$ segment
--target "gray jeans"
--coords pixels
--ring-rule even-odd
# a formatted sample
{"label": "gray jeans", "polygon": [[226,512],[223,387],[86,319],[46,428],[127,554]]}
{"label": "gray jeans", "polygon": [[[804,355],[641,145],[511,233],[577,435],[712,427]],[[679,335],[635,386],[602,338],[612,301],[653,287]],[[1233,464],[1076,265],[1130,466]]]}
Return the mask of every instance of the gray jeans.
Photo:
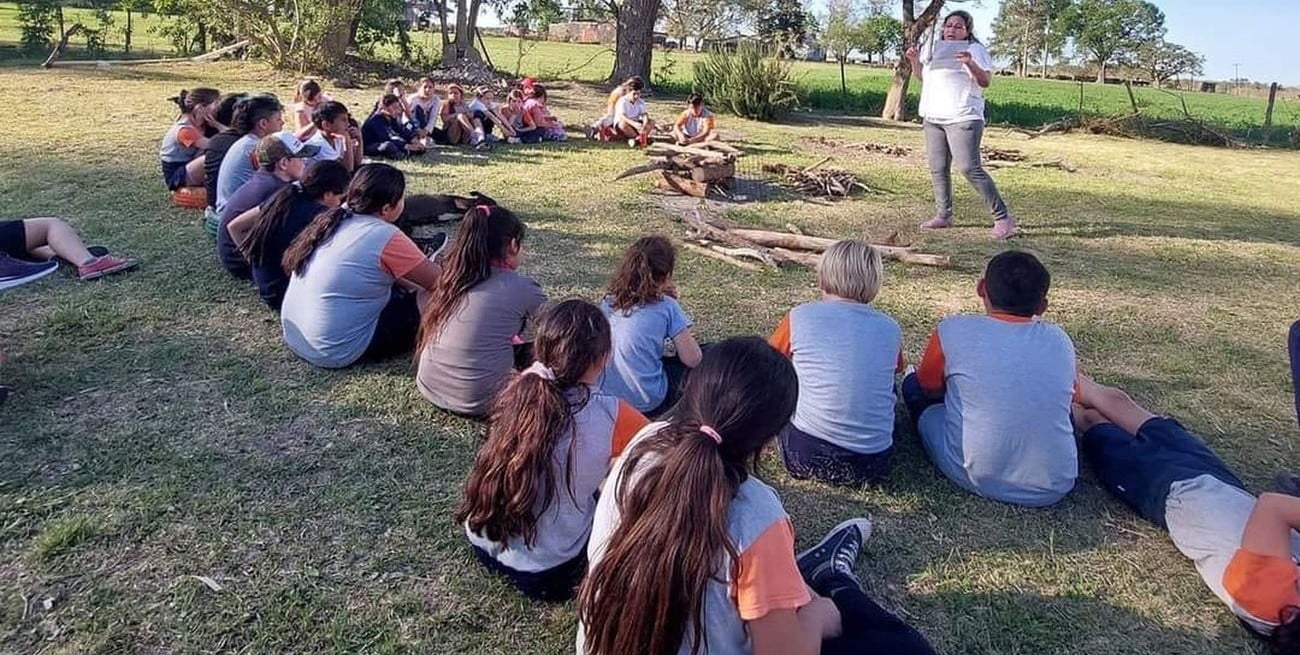
{"label": "gray jeans", "polygon": [[1009,212],[993,181],[981,164],[980,145],[985,122],[978,120],[957,123],[942,125],[925,121],[923,127],[927,161],[931,174],[936,206],[936,216],[951,219],[953,213],[951,167],[953,163],[984,200],[996,221],[1009,218]]}

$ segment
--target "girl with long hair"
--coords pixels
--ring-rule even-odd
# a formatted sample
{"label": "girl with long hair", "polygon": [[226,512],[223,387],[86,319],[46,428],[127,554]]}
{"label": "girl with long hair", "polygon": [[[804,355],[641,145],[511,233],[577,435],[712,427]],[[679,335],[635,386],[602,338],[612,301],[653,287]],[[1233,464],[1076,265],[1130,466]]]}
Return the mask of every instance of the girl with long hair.
{"label": "girl with long hair", "polygon": [[264,303],[274,310],[279,311],[290,280],[281,263],[282,258],[296,238],[321,213],[339,207],[347,190],[350,174],[346,167],[338,161],[321,161],[311,168],[300,184],[289,184],[282,188],[263,204],[258,212],[245,212],[231,221],[227,229],[251,268],[252,278]]}
{"label": "girl with long hair", "polygon": [[299,82],[295,91],[294,101],[290,108],[294,115],[294,129],[297,137],[305,140],[311,138],[316,132],[318,128],[313,119],[313,114],[323,104],[332,100],[331,96],[323,90],[319,82],[314,79],[306,78]]}
{"label": "girl with long hair", "polygon": [[585,549],[595,507],[595,496],[611,461],[648,421],[625,402],[594,388],[610,350],[610,326],[597,306],[574,298],[549,309],[539,321],[534,346],[536,361],[521,374],[513,376],[493,402],[487,425],[486,438],[465,484],[465,496],[455,516],[463,524],[476,556],[486,567],[505,576],[515,586],[532,599],[554,601],[570,598],[586,567]]}
{"label": "girl with long hair", "polygon": [[479,205],[469,210],[451,244],[447,246],[443,268],[432,290],[420,324],[417,387],[424,397],[437,406],[461,414],[480,416],[488,412],[492,399],[515,365],[517,345],[522,345],[520,337],[528,321],[546,300],[546,294],[535,280],[516,271],[522,259],[525,225],[514,213],[500,206]]}
{"label": "girl with long hair", "polygon": [[200,87],[192,90],[181,90],[177,96],[168,99],[179,108],[180,115],[164,136],[160,149],[160,156],[163,178],[168,189],[173,191],[183,186],[200,186],[204,184],[205,174],[205,161],[203,151],[208,147],[208,129],[223,130],[225,126],[217,123],[214,114],[215,107],[221,99],[220,91],[213,88]]}
{"label": "girl with long hair", "polygon": [[793,364],[758,337],[727,339],[711,349],[689,379],[671,421],[650,424],[637,435],[611,469],[598,500],[588,551],[591,565],[578,594],[579,627],[577,652],[581,655],[741,655],[881,652],[893,655],[932,655],[923,637],[865,596],[853,572],[856,558],[871,529],[867,519],[846,520],[809,551],[795,557],[793,527],[776,492],[753,475],[761,453],[792,416],[798,394]]}
{"label": "girl with long hair", "polygon": [[405,179],[401,171],[387,164],[368,164],[358,169],[346,190],[345,207],[336,207],[316,216],[292,243],[281,261],[290,278],[281,310],[283,336],[289,348],[312,365],[328,368],[342,368],[363,358],[380,359],[411,350],[419,323],[419,291],[432,287],[441,269],[393,224],[404,210]]}
{"label": "girl with long hair", "polygon": [[[635,408],[649,416],[656,416],[667,410],[675,400],[683,377],[701,361],[701,349],[691,330],[692,321],[677,301],[677,290],[672,277],[675,265],[675,250],[671,242],[662,235],[643,236],[629,247],[607,289],[602,308],[611,323],[614,349],[602,380],[602,389],[631,403]],[[665,356],[665,341],[672,341],[676,350],[676,356]]]}

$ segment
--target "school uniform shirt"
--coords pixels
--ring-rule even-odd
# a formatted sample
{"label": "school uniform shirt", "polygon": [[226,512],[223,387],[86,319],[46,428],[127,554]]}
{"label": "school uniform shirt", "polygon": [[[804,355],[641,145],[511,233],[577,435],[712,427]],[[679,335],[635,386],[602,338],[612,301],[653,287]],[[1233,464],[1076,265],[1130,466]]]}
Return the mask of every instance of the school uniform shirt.
{"label": "school uniform shirt", "polygon": [[426,100],[413,93],[405,97],[406,103],[411,108],[412,127],[430,132],[436,128],[436,123],[441,111],[442,99],[436,94]]}
{"label": "school uniform shirt", "polygon": [[231,145],[221,162],[217,178],[217,191],[215,207],[218,213],[222,212],[230,197],[253,176],[258,167],[255,161],[255,153],[259,138],[251,133],[242,137]]}
{"label": "school uniform shirt", "polygon": [[[932,68],[932,62],[926,59],[923,63],[922,85],[919,112],[928,122],[939,124],[950,124],[976,120],[984,121],[985,104],[983,88],[976,82],[972,74],[963,67],[959,69]],[[968,50],[974,63],[991,74],[994,65],[987,50],[982,44],[970,42]]]}
{"label": "school uniform shirt", "polygon": [[362,136],[364,147],[368,149],[377,148],[386,142],[391,142],[403,149],[413,136],[405,127],[399,119],[393,118],[379,111],[370,115],[364,122],[362,126]]}
{"label": "school uniform shirt", "polygon": [[616,105],[615,114],[615,122],[618,123],[624,120],[635,121],[641,120],[646,116],[647,111],[644,100],[640,100],[632,101],[630,97],[625,96],[620,99]]}
{"label": "school uniform shirt", "polygon": [[[259,296],[267,306],[278,312],[281,308],[289,282],[289,277],[284,271],[281,263],[284,254],[298,235],[321,213],[329,208],[300,193],[291,207],[288,215],[274,230],[267,234],[262,248],[263,256],[261,262],[251,265],[251,276],[258,289]],[[265,201],[261,208],[266,209]]]}
{"label": "school uniform shirt", "polygon": [[[726,509],[726,530],[740,557],[732,561],[724,552],[719,554],[719,568],[704,591],[702,619],[709,655],[750,655],[752,647],[745,623],[762,618],[775,610],[797,609],[810,603],[811,597],[798,569],[794,549],[794,533],[792,525],[775,490],[751,475],[742,483]],[[631,475],[629,485],[635,487],[639,470],[625,471],[626,456],[638,443],[666,427],[667,423],[650,423],[635,437],[615,463],[605,482],[597,504],[588,548],[589,572],[597,566],[621,520],[616,491],[624,475]],[[678,654],[685,655],[691,652],[692,628],[687,625]],[[576,654],[585,655],[585,626],[580,622],[576,640]],[[640,460],[641,470],[653,463],[654,454]]]}
{"label": "school uniform shirt", "polygon": [[944,393],[944,404],[929,407],[917,423],[936,465],[953,481],[975,493],[998,501],[1027,506],[1047,506],[1060,500],[1073,488],[1078,472],[1078,455],[1069,412],[1077,388],[1076,358],[1071,340],[1059,326],[1040,320],[996,313],[988,315],[955,316],[942,320],[930,338],[916,375],[922,389]]}
{"label": "school uniform shirt", "polygon": [[692,321],[675,298],[664,296],[661,300],[627,309],[615,310],[608,297],[602,300],[601,308],[611,325],[612,351],[601,378],[601,389],[627,401],[639,411],[648,413],[661,405],[667,394],[667,378],[662,361],[665,351],[665,340],[673,339],[692,326]]}
{"label": "school uniform shirt", "polygon": [[191,125],[189,119],[182,117],[175,122],[165,134],[160,149],[160,160],[169,163],[187,163],[201,154],[197,144],[200,139],[204,136],[203,132]]}
{"label": "school uniform shirt", "polygon": [[204,163],[206,196],[211,207],[216,208],[217,204],[217,191],[219,172],[225,157],[232,145],[244,137],[230,128],[209,138],[208,146],[204,151],[205,158]]}
{"label": "school uniform shirt", "polygon": [[259,169],[250,179],[229,197],[224,208],[220,213],[216,240],[217,246],[218,258],[223,267],[233,275],[245,278],[250,275],[249,264],[229,232],[229,223],[244,212],[259,206],[282,188],[291,183],[268,171]]}
{"label": "school uniform shirt", "polygon": [[[504,543],[491,541],[464,526],[470,542],[510,569],[521,572],[542,572],[563,565],[583,553],[590,535],[597,493],[613,458],[618,456],[635,435],[648,424],[647,419],[625,402],[613,396],[585,387],[568,389],[565,395],[572,404],[585,403],[572,417],[572,422],[555,441],[551,466],[557,486],[548,504],[544,498],[537,498],[533,512],[537,517],[535,541],[530,548],[521,537],[513,537]],[[572,486],[564,485],[570,469],[572,473]],[[570,467],[569,456],[572,451],[573,461]]]}
{"label": "school uniform shirt", "polygon": [[785,316],[770,339],[772,346],[792,359],[799,381],[798,404],[791,423],[805,433],[849,451],[862,454],[876,454],[891,448],[895,411],[894,376],[903,366],[901,328],[893,318],[866,304],[843,300],[823,300],[798,306]]}
{"label": "school uniform shirt", "polygon": [[323,130],[317,129],[312,136],[304,141],[304,145],[314,145],[318,147],[317,153],[306,160],[308,170],[317,163],[325,161],[340,161],[352,147],[346,134],[328,135]]}
{"label": "school uniform shirt", "polygon": [[689,109],[682,112],[676,120],[676,127],[684,134],[689,137],[694,137],[711,132],[715,127],[715,118],[713,112],[704,107],[698,117]]}
{"label": "school uniform shirt", "polygon": [[1300,554],[1300,537],[1292,536],[1292,558],[1260,555],[1241,547],[1241,539],[1257,500],[1253,495],[1238,487],[1226,483],[1207,473],[1195,478],[1172,483],[1166,503],[1166,519],[1171,540],[1182,553],[1192,560],[1205,583],[1234,613],[1258,633],[1268,635],[1279,625],[1284,608],[1300,605],[1300,571],[1294,558]]}
{"label": "school uniform shirt", "polygon": [[305,272],[291,274],[281,311],[283,338],[291,350],[313,365],[326,368],[340,368],[352,364],[364,354],[374,334],[380,314],[390,299],[394,283],[427,260],[417,245],[392,224],[372,215],[357,214],[341,222],[333,235],[318,246],[308,262]]}
{"label": "school uniform shirt", "polygon": [[420,354],[417,376],[417,386],[421,394],[436,406],[458,413],[472,415],[486,415],[495,395],[513,368],[514,358],[513,340],[523,331],[527,321],[546,300],[546,294],[534,279],[512,270],[494,266],[490,277],[469,290],[455,310],[445,318],[437,334],[430,339]]}

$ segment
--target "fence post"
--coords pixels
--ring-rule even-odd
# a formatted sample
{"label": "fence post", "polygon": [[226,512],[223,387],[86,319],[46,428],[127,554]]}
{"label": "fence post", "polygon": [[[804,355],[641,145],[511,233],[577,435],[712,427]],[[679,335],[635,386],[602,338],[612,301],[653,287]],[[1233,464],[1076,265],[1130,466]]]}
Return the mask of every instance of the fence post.
{"label": "fence post", "polygon": [[1270,85],[1270,87],[1264,124],[1266,130],[1272,127],[1272,123],[1276,96],[1279,88],[1279,83],[1275,82]]}

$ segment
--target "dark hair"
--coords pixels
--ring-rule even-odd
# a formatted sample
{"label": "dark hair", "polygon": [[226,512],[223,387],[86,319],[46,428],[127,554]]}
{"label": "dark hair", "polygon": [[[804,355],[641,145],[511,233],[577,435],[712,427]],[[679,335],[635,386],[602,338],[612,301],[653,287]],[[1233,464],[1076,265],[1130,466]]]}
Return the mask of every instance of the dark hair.
{"label": "dark hair", "polygon": [[624,83],[625,87],[630,90],[635,90],[639,91],[644,89],[645,85],[643,78],[639,76],[634,76],[627,79]]}
{"label": "dark hair", "polygon": [[378,213],[383,207],[397,204],[405,194],[405,181],[403,173],[389,164],[375,163],[361,166],[356,171],[347,187],[345,201],[347,209],[340,207],[331,209],[318,215],[307,228],[301,232],[283,256],[282,265],[287,274],[303,274],[314,252],[319,245],[333,236],[339,224],[356,213],[367,214]]}
{"label": "dark hair", "polygon": [[1050,273],[1033,254],[1021,251],[1010,250],[994,256],[988,263],[984,276],[988,301],[993,308],[1018,316],[1029,317],[1038,312],[1047,295],[1050,285]]}
{"label": "dark hair", "polygon": [[500,206],[479,205],[468,210],[461,225],[448,249],[444,265],[435,286],[431,289],[425,312],[422,317],[418,341],[417,356],[430,341],[436,338],[445,320],[457,310],[465,295],[471,289],[491,276],[493,264],[504,258],[512,241],[522,243],[525,233],[525,225],[514,213]]}
{"label": "dark hair", "polygon": [[611,306],[616,310],[627,310],[640,305],[650,304],[661,299],[663,295],[661,289],[663,282],[673,273],[675,266],[675,249],[671,241],[661,235],[648,235],[640,238],[629,247],[607,288]]}
{"label": "dark hair", "polygon": [[340,116],[349,113],[348,109],[343,103],[335,101],[327,101],[320,104],[313,112],[311,118],[313,124],[318,128],[322,127],[324,123],[331,122]]}
{"label": "dark hair", "polygon": [[311,102],[321,94],[322,88],[318,81],[311,79],[303,79],[298,86],[295,95],[295,102]]}
{"label": "dark hair", "polygon": [[386,108],[394,104],[400,103],[401,98],[395,94],[387,93],[381,97],[379,106],[382,108]]}
{"label": "dark hair", "polygon": [[537,99],[543,99],[547,98],[547,92],[545,87],[540,84],[535,84],[529,88],[530,97]]}
{"label": "dark hair", "polygon": [[[674,655],[688,636],[693,654],[707,649],[703,618],[704,596],[710,583],[725,577],[724,564],[734,573],[740,556],[727,530],[727,511],[741,484],[749,478],[763,449],[788,422],[796,407],[798,383],[792,363],[759,337],[742,337],[725,340],[707,351],[698,367],[687,377],[682,397],[667,427],[635,444],[627,454],[619,479],[611,481],[621,519],[607,543],[603,558],[592,566],[579,591],[578,602],[588,655]],[[720,436],[720,444],[701,428],[706,425]]]}
{"label": "dark hair", "polygon": [[399,78],[389,78],[384,83],[384,87],[385,93],[389,93],[395,88],[404,86],[403,81]]}
{"label": "dark hair", "polygon": [[167,99],[176,104],[182,114],[188,114],[200,106],[216,102],[222,98],[218,89],[206,87],[200,87],[190,90],[180,90],[178,95]]}
{"label": "dark hair", "polygon": [[[965,25],[968,34],[967,41],[973,43],[981,43],[976,37],[974,31],[974,21],[973,17],[969,12],[962,10],[956,10],[949,13],[940,25],[940,33],[942,30],[942,26],[946,23],[948,19],[955,16],[961,19]],[[941,32],[939,37],[942,38]]]}
{"label": "dark hair", "polygon": [[687,101],[688,104],[693,107],[697,107],[704,103],[704,98],[701,94],[697,93],[693,93],[688,96]]}
{"label": "dark hair", "polygon": [[320,201],[326,193],[344,194],[347,190],[350,174],[342,164],[336,161],[321,161],[314,165],[299,184],[291,183],[278,190],[263,206],[246,241],[239,247],[253,266],[261,266],[267,254],[265,250],[269,237],[282,227],[299,199],[304,197],[313,201]]}
{"label": "dark hair", "polygon": [[471,531],[499,543],[518,536],[531,548],[537,538],[537,518],[556,501],[558,486],[554,469],[555,447],[566,433],[570,436],[569,451],[565,461],[565,485],[571,502],[576,502],[572,485],[577,433],[572,417],[586,406],[591,391],[578,381],[591,367],[599,365],[611,350],[610,326],[600,309],[585,300],[571,299],[560,303],[542,315],[537,328],[534,350],[537,362],[549,368],[555,379],[550,381],[534,374],[515,375],[495,398],[487,424],[486,437],[464,486],[464,498],[455,515],[457,522],[465,522]]}
{"label": "dark hair", "polygon": [[253,132],[259,122],[271,116],[279,114],[283,111],[283,107],[275,96],[268,94],[258,94],[247,97],[237,105],[234,113],[232,127],[241,134],[248,134]]}
{"label": "dark hair", "polygon": [[1300,655],[1300,606],[1288,605],[1281,610],[1279,617],[1279,624],[1266,639],[1272,651],[1279,655]]}
{"label": "dark hair", "polygon": [[233,116],[237,105],[248,97],[246,93],[231,93],[223,97],[214,112],[214,118],[218,123],[228,126],[232,125]]}

